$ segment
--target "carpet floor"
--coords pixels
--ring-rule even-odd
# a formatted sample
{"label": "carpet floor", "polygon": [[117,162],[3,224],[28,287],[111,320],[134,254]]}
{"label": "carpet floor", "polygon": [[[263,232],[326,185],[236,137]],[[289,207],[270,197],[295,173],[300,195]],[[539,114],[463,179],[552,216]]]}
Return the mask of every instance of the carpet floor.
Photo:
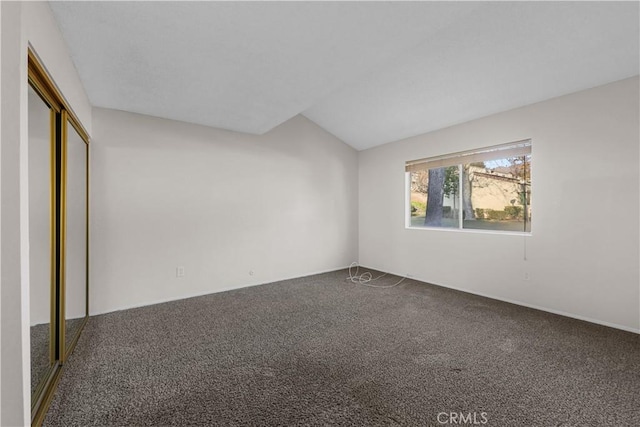
{"label": "carpet floor", "polygon": [[41,324],[30,327],[30,345],[31,377],[31,394],[32,396],[40,383],[44,381],[50,368],[50,324]]}
{"label": "carpet floor", "polygon": [[[411,280],[390,289],[375,289],[350,283],[345,270],[91,317],[67,365],[45,420],[45,426],[294,425],[469,425],[506,426],[640,426],[640,339],[638,335]],[[398,278],[389,275],[375,283],[392,285]]]}
{"label": "carpet floor", "polygon": [[[34,393],[39,386],[46,381],[50,372],[52,366],[50,352],[50,323],[31,326],[30,331],[31,377],[31,396],[34,397]],[[79,319],[67,319],[65,323],[65,335],[68,346],[77,334],[84,318]]]}

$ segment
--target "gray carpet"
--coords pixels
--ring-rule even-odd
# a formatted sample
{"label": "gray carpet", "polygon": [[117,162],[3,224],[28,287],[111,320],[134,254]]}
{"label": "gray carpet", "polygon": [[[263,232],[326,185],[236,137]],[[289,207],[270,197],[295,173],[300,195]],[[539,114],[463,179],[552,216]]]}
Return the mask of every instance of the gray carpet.
{"label": "gray carpet", "polygon": [[44,381],[49,371],[50,366],[50,323],[31,326],[30,329],[30,343],[31,377],[31,396],[35,391],[40,383]]}
{"label": "gray carpet", "polygon": [[78,318],[74,319],[66,319],[65,324],[65,348],[68,348],[73,340],[77,334],[79,329],[83,322],[84,318]]}
{"label": "gray carpet", "polygon": [[[478,424],[484,411],[488,426],[640,426],[640,339],[638,335],[409,280],[392,289],[373,289],[348,283],[345,270],[93,317],[90,319],[67,366],[45,421],[45,426],[252,425],[442,425],[443,413],[475,414]],[[394,283],[398,278],[386,277],[375,283]]]}
{"label": "gray carpet", "polygon": [[[50,360],[50,327],[49,323],[32,326],[30,330],[31,378],[31,393],[32,397],[39,384],[47,379],[49,374],[51,365]],[[76,334],[84,319],[67,319],[65,325],[66,337],[67,345],[69,345]]]}

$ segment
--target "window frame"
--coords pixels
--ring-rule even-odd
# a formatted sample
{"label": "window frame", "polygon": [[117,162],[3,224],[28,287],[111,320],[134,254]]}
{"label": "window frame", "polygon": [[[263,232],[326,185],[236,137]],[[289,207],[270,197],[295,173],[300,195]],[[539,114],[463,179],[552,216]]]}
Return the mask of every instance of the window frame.
{"label": "window frame", "polygon": [[[532,159],[533,151],[532,137],[508,143],[490,146],[459,152],[409,161],[405,162],[405,177],[404,181],[405,195],[404,209],[405,213],[405,229],[418,230],[471,233],[525,236],[531,236],[533,228],[530,224],[530,231],[492,230],[469,228],[464,228],[464,219],[462,214],[458,214],[458,227],[415,226],[411,224],[412,217],[411,213],[411,174],[421,169],[416,169],[419,165],[422,170],[448,166],[459,166],[458,183],[459,191],[457,195],[461,208],[463,204],[463,168],[464,164],[472,162],[479,156],[491,157],[493,161],[515,156],[509,156],[510,153],[528,150],[527,155]],[[533,181],[532,174],[529,176],[529,195],[532,195]],[[423,167],[431,163],[433,167]]]}

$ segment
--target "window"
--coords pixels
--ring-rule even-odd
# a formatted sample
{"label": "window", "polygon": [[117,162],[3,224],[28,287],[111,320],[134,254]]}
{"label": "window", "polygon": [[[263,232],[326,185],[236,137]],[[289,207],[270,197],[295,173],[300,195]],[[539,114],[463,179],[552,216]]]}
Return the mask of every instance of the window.
{"label": "window", "polygon": [[531,140],[527,140],[483,149],[437,157],[416,160],[405,163],[408,179],[407,226],[417,228],[430,227],[452,229],[468,229],[510,232],[530,232],[532,212],[531,207]]}

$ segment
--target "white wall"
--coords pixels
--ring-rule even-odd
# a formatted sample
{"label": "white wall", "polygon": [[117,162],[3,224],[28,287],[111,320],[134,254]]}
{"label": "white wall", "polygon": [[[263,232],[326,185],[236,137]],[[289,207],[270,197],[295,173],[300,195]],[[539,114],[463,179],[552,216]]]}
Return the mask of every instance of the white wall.
{"label": "white wall", "polygon": [[[639,84],[635,77],[452,127],[359,152],[359,261],[363,265],[404,275],[408,273],[421,280],[634,331],[640,330],[639,259]],[[532,235],[528,237],[468,232],[405,229],[405,161],[525,139],[532,138],[532,204],[533,210]],[[523,280],[525,272],[529,273],[530,281]]]}
{"label": "white wall", "polygon": [[30,425],[29,290],[29,216],[27,96],[27,46],[32,46],[88,131],[91,131],[91,108],[56,23],[46,2],[0,2],[2,24],[1,29],[1,115],[2,128],[1,139],[1,220],[0,228],[2,233],[0,260],[2,266],[1,301],[1,369],[2,381],[0,387],[2,415],[0,426]]}
{"label": "white wall", "polygon": [[[27,99],[22,97],[21,84],[26,81],[26,64],[20,61],[27,57],[21,53],[22,34],[21,19],[21,4],[17,2],[0,2],[2,10],[2,22],[0,26],[0,34],[2,62],[1,84],[2,88],[2,102],[1,167],[0,208],[1,212],[0,225],[2,235],[0,257],[2,265],[0,290],[1,294],[2,318],[0,323],[1,361],[0,405],[2,410],[0,425],[14,426],[27,424],[29,419],[29,395],[30,389],[28,379],[29,359],[28,344],[25,333],[28,328],[28,292],[25,292],[25,271],[22,264],[24,238],[21,228],[22,220],[29,215],[21,207],[22,190],[24,185],[21,181],[21,169],[28,162],[20,152],[24,145],[22,120],[26,120],[21,103]],[[26,83],[23,91],[26,96]]]}
{"label": "white wall", "polygon": [[22,17],[23,33],[27,43],[33,48],[60,90],[69,105],[87,131],[91,135],[92,127],[91,106],[79,76],[70,56],[68,49],[47,1],[29,1],[22,4]]}
{"label": "white wall", "polygon": [[[358,153],[300,116],[261,136],[251,136],[109,110],[95,110],[94,124],[89,102],[46,2],[0,2],[1,36],[0,54],[1,128],[0,170],[1,294],[1,425],[29,425],[29,216],[26,59],[27,45],[32,45],[88,131],[95,136],[92,148],[92,248],[91,293],[92,313],[96,313],[339,268],[358,256],[362,264],[402,274],[409,273],[420,279],[638,331],[639,323],[638,259],[639,255],[638,78],[623,81]],[[532,237],[404,229],[404,161],[526,138],[533,138],[533,183],[535,216]],[[185,278],[175,278],[175,267],[185,266]],[[606,206],[604,219],[593,206]],[[525,271],[532,280],[521,280]],[[528,260],[523,260],[525,242]]]}
{"label": "white wall", "polygon": [[[93,110],[93,133],[91,171],[91,238],[90,309],[93,314],[245,286],[345,267],[357,257],[357,152],[303,117],[297,116],[260,137],[118,111],[97,108]],[[185,267],[185,278],[176,278],[177,266]]]}
{"label": "white wall", "polygon": [[[0,101],[2,98],[2,44],[0,38]],[[2,344],[0,339],[0,385],[2,382],[2,353],[1,349]],[[0,142],[2,141],[2,102],[0,102]],[[0,144],[0,189],[2,182],[2,149]],[[2,292],[0,292],[0,319],[2,319]],[[1,249],[0,252],[0,277],[2,277],[2,262]],[[0,28],[2,25],[2,8],[0,5]],[[2,420],[2,414],[1,397],[0,400],[0,423]],[[0,224],[2,224],[2,209],[0,209]],[[0,225],[0,243],[2,240],[2,228]],[[0,331],[0,336],[1,338],[1,329]],[[0,192],[1,195],[1,189]]]}

